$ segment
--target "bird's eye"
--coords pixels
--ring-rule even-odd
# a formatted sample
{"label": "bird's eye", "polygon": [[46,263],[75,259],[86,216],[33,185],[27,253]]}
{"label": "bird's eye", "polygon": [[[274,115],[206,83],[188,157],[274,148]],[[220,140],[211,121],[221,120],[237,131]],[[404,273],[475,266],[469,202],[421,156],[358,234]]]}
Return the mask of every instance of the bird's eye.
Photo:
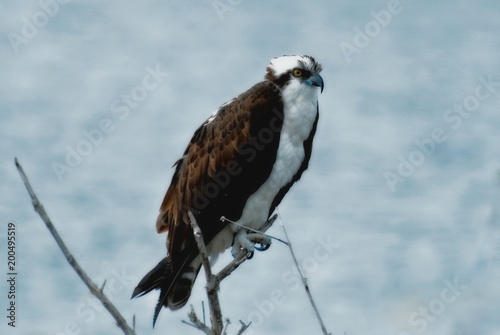
{"label": "bird's eye", "polygon": [[302,71],[299,69],[294,69],[293,71],[293,75],[296,77],[301,77],[302,75]]}

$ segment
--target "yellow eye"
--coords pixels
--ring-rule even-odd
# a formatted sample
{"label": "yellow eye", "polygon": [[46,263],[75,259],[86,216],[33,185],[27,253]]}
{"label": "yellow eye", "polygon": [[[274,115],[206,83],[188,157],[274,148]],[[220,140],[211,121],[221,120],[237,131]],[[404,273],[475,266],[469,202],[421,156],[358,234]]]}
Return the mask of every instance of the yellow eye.
{"label": "yellow eye", "polygon": [[302,71],[299,69],[294,69],[293,71],[293,75],[296,77],[301,77],[302,75]]}

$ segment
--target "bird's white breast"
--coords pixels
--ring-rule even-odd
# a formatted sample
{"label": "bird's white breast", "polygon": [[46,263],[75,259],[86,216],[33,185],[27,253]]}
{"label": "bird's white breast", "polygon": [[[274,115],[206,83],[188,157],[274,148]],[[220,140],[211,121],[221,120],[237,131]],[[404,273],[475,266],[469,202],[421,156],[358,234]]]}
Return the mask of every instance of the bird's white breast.
{"label": "bird's white breast", "polygon": [[305,154],[303,142],[309,137],[317,114],[317,89],[297,83],[293,83],[282,90],[282,97],[284,105],[284,117],[277,154],[270,176],[258,190],[248,198],[241,216],[237,223],[256,229],[260,228],[267,220],[272,202],[282,187],[288,184],[299,169],[304,159]]}
{"label": "bird's white breast", "polygon": [[[241,216],[237,223],[241,225],[255,229],[259,229],[267,220],[272,202],[280,190],[291,181],[293,177],[298,171],[305,157],[304,142],[310,135],[317,113],[317,88],[293,83],[282,90],[282,96],[284,107],[284,117],[276,159],[269,177],[247,200]],[[208,247],[210,255],[216,259],[217,255],[230,247],[233,240],[233,234],[241,228],[236,225],[230,225],[221,231],[212,241]]]}

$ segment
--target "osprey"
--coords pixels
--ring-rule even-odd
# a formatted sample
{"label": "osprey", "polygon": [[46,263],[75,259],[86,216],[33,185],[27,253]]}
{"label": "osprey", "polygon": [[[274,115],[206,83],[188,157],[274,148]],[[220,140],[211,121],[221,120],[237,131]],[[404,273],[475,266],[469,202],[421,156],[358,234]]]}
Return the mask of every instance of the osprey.
{"label": "osprey", "polygon": [[[293,184],[300,179],[303,172],[307,169],[318,120],[318,88],[323,91],[324,83],[320,74],[322,67],[312,56],[283,56],[272,59],[266,70],[265,80],[224,104],[196,130],[182,157],[174,164],[175,171],[161,206],[156,225],[157,233],[167,233],[167,256],[143,278],[133,292],[133,297],[144,295],[154,289],[160,289],[160,297],[154,313],[153,326],[163,305],[173,311],[184,306],[189,299],[193,285],[202,264],[187,213],[192,212],[202,231],[210,258],[213,263],[217,256],[232,246],[233,256],[241,250],[251,253],[255,247],[245,228],[258,229],[263,226]],[[230,219],[221,221],[221,216]]]}

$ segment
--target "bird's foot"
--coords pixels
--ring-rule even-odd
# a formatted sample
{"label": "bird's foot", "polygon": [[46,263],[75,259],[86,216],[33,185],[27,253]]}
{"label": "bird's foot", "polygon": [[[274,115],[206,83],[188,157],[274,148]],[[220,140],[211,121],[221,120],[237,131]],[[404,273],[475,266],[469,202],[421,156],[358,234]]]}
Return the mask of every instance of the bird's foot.
{"label": "bird's foot", "polygon": [[270,247],[271,243],[271,238],[262,234],[258,233],[249,233],[244,230],[239,230],[235,237],[231,252],[234,258],[239,254],[241,250],[245,251],[247,254],[247,258],[252,258],[255,250],[262,251],[266,250]]}

